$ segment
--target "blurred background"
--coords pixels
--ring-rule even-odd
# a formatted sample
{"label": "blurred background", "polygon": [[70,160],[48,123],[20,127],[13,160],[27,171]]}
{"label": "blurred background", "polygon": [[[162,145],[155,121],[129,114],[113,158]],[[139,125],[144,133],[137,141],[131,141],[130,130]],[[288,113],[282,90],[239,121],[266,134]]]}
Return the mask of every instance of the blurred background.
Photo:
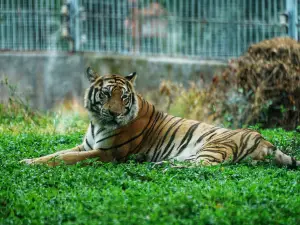
{"label": "blurred background", "polygon": [[8,107],[7,103],[13,99],[28,107],[44,111],[54,109],[60,105],[72,109],[81,105],[84,91],[88,84],[84,77],[84,72],[87,66],[91,66],[101,74],[115,73],[125,75],[134,71],[138,72],[137,88],[146,98],[158,105],[160,109],[181,116],[185,116],[234,127],[263,121],[266,126],[290,124],[287,128],[296,128],[299,124],[299,99],[298,42],[300,31],[298,20],[300,13],[300,1],[294,0],[108,0],[0,0],[0,99],[2,110]]}

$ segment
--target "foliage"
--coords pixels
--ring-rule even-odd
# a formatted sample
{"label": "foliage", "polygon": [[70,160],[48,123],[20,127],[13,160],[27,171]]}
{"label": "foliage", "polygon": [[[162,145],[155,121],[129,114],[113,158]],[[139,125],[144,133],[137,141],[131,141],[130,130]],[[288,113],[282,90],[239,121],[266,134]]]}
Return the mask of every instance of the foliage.
{"label": "foliage", "polygon": [[6,76],[4,79],[0,81],[0,87],[2,86],[8,90],[8,99],[6,103],[0,104],[0,123],[7,124],[8,124],[12,121],[17,122],[24,122],[28,124],[35,124],[42,119],[43,116],[32,108],[30,106],[27,100],[23,98],[21,93],[18,93],[17,89],[17,85],[11,84]]}
{"label": "foliage", "polygon": [[27,100],[22,97],[22,93],[19,94],[17,85],[11,84],[7,78],[0,81],[0,87],[2,86],[8,90],[8,97],[7,102],[0,103],[0,132],[8,132],[21,133],[30,130],[34,129],[39,132],[44,133],[50,133],[76,131],[82,131],[86,129],[87,119],[87,113],[83,112],[83,108],[79,108],[78,104],[68,101],[63,102],[61,106],[57,107],[52,111],[45,113],[43,113],[33,108],[29,104]]}
{"label": "foliage", "polygon": [[[277,39],[267,40],[251,46],[246,54],[240,58],[230,61],[228,66],[222,74],[214,76],[208,87],[202,89],[193,83],[187,88],[179,84],[169,81],[163,81],[161,84],[160,92],[164,97],[160,96],[163,100],[168,99],[168,107],[161,109],[166,110],[171,114],[178,115],[187,118],[213,123],[227,127],[238,128],[260,123],[264,127],[283,127],[287,129],[296,129],[300,122],[300,78],[299,74],[300,68],[300,45],[296,42],[288,38],[275,38]],[[155,104],[160,102],[154,99]]]}
{"label": "foliage", "polygon": [[[162,111],[168,111],[169,114],[180,117],[192,119],[197,119],[202,118],[207,115],[205,114],[204,101],[206,97],[206,93],[198,88],[198,87],[195,83],[191,82],[189,87],[187,91],[181,84],[168,81],[163,81],[160,86],[159,94],[160,92],[160,98],[165,95],[166,99],[163,99],[164,104],[162,105],[165,107],[161,108],[162,104],[155,102],[155,106],[158,105]],[[167,100],[167,105],[166,103]]]}
{"label": "foliage", "polygon": [[254,45],[250,46],[247,53],[243,56],[235,60],[231,61],[228,67],[221,76],[215,77],[209,90],[208,99],[212,112],[216,112],[215,119],[221,120],[225,115],[230,115],[234,127],[240,127],[244,125],[254,124],[259,122],[265,127],[284,127],[288,129],[295,129],[300,123],[300,78],[299,74],[300,68],[299,64],[300,60],[300,45],[294,40],[287,38],[276,38],[271,40],[266,40]]}

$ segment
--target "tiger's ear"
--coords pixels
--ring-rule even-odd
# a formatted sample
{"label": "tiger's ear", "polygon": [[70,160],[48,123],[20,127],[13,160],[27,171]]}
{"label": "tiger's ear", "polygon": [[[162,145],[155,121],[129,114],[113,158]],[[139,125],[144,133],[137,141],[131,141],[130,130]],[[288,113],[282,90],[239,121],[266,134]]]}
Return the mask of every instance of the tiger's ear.
{"label": "tiger's ear", "polygon": [[99,73],[97,73],[92,69],[90,68],[92,67],[88,67],[86,71],[86,75],[89,81],[92,83],[99,77],[101,77],[97,74]]}
{"label": "tiger's ear", "polygon": [[136,72],[134,72],[132,73],[127,76],[124,77],[133,84],[135,83],[136,75],[137,77]]}

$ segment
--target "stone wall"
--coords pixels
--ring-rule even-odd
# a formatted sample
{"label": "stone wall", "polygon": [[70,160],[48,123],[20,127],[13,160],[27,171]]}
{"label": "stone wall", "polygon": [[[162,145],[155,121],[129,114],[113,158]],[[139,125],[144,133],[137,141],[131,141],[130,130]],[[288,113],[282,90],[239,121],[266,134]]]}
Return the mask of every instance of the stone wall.
{"label": "stone wall", "polygon": [[[119,56],[111,55],[102,55],[91,53],[82,53],[72,54],[52,52],[47,52],[43,53],[0,53],[0,80],[3,80],[6,76],[12,85],[17,85],[18,94],[26,98],[31,106],[44,110],[49,109],[66,98],[75,97],[82,100],[85,88],[89,85],[84,75],[87,66],[92,66],[101,75],[113,73],[116,74],[126,75],[132,72],[136,71],[138,75],[136,85],[139,92],[143,93],[149,90],[157,89],[162,79],[168,79],[180,82],[186,85],[191,81],[196,81],[201,79],[205,83],[210,83],[213,74],[219,73],[226,67],[226,63],[219,61],[208,61],[181,59],[176,58],[152,57]],[[7,87],[3,83],[0,87],[0,101],[5,102],[9,94]]]}

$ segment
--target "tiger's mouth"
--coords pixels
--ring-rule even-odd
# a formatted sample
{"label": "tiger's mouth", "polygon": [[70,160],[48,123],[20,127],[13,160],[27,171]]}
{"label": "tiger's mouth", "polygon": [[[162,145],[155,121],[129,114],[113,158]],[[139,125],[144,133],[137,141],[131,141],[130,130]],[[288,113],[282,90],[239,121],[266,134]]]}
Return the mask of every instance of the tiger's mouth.
{"label": "tiger's mouth", "polygon": [[114,116],[110,115],[107,115],[100,112],[99,113],[91,112],[92,119],[93,118],[98,122],[103,123],[101,124],[114,125],[121,125],[123,120],[123,115]]}

